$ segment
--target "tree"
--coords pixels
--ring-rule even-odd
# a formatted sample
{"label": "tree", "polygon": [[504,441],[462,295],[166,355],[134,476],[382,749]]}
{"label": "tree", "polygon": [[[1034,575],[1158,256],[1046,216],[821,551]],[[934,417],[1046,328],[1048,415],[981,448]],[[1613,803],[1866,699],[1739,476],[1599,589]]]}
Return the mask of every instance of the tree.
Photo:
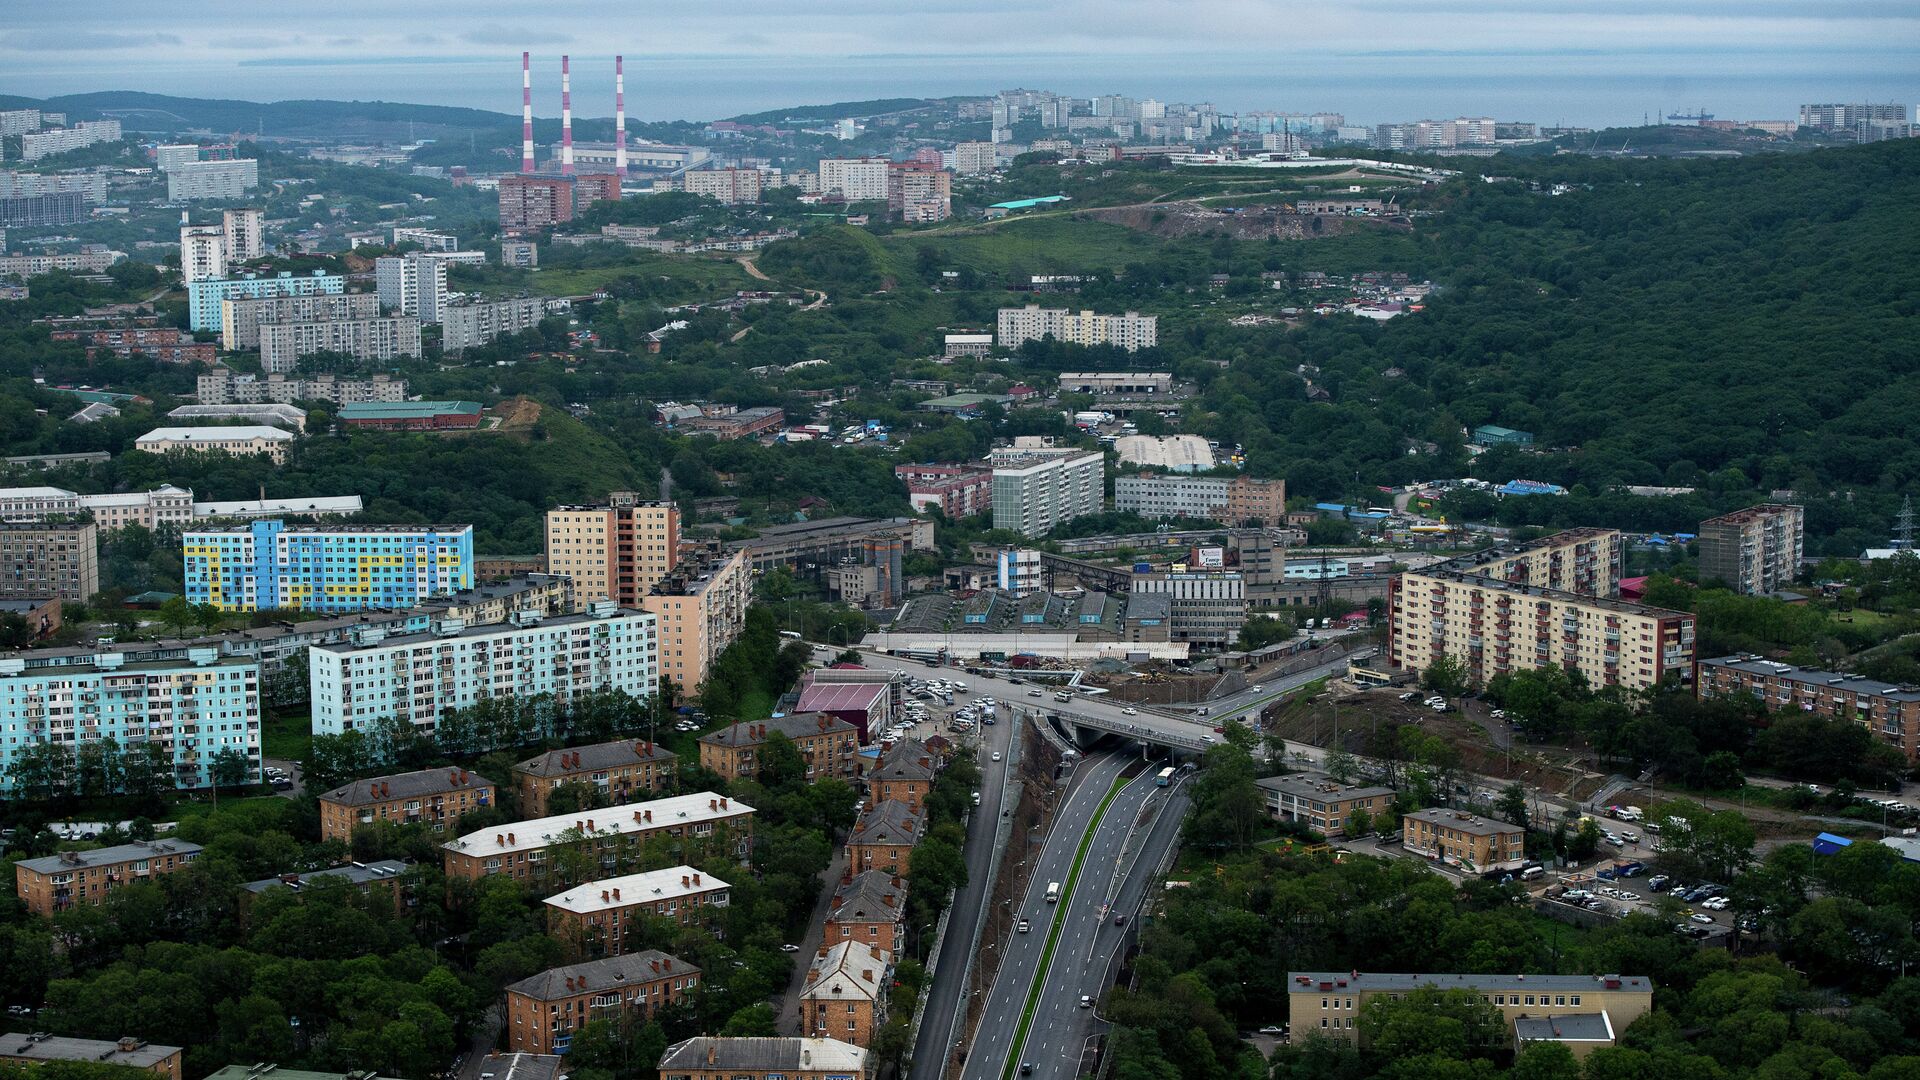
{"label": "tree", "polygon": [[162,621],[177,635],[195,622],[194,606],[183,596],[175,595],[162,603],[158,611]]}
{"label": "tree", "polygon": [[1702,787],[1712,790],[1733,790],[1742,787],[1745,782],[1739,756],[1730,751],[1722,750],[1708,755],[1703,762],[1700,782]]}
{"label": "tree", "polygon": [[1525,830],[1530,828],[1526,788],[1516,781],[1502,789],[1496,801],[1494,809],[1500,818]]}
{"label": "tree", "polygon": [[1507,1074],[1508,1080],[1580,1080],[1581,1072],[1579,1064],[1568,1047],[1559,1042],[1533,1042],[1526,1045],[1516,1057],[1513,1065]]}
{"label": "tree", "polygon": [[1365,836],[1371,833],[1374,828],[1372,816],[1369,812],[1363,809],[1356,809],[1348,815],[1345,831],[1347,835],[1355,837]]}
{"label": "tree", "polygon": [[1358,759],[1351,752],[1337,746],[1328,750],[1324,758],[1324,769],[1331,778],[1343,784],[1351,783],[1358,773],[1359,767]]}
{"label": "tree", "polygon": [[1450,654],[1444,654],[1432,661],[1422,674],[1422,685],[1434,693],[1450,697],[1457,697],[1465,693],[1470,687],[1470,674],[1464,661]]}
{"label": "tree", "polygon": [[1192,786],[1192,806],[1183,827],[1183,834],[1188,844],[1207,851],[1221,851],[1243,848],[1251,844],[1263,816],[1264,801],[1257,786],[1251,757],[1243,748],[1219,743],[1207,751],[1199,777]]}
{"label": "tree", "polygon": [[1507,1043],[1507,1025],[1500,1011],[1473,991],[1425,987],[1395,997],[1375,996],[1362,1005],[1357,1025],[1367,1040],[1369,1050],[1391,1060],[1431,1054],[1454,1059],[1489,1055]]}

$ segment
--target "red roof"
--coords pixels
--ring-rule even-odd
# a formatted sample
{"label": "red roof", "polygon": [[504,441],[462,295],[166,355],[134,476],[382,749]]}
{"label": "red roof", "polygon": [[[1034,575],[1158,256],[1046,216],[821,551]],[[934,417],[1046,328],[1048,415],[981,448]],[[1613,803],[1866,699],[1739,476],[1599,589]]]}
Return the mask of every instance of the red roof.
{"label": "red roof", "polygon": [[888,693],[889,687],[884,683],[815,683],[803,689],[795,711],[802,712],[823,712],[870,711],[877,700]]}
{"label": "red roof", "polygon": [[1622,599],[1637,599],[1644,595],[1648,578],[1643,576],[1620,579],[1619,589]]}
{"label": "red roof", "polygon": [[864,665],[850,662],[841,662],[830,665],[830,668],[844,670],[865,670]]}

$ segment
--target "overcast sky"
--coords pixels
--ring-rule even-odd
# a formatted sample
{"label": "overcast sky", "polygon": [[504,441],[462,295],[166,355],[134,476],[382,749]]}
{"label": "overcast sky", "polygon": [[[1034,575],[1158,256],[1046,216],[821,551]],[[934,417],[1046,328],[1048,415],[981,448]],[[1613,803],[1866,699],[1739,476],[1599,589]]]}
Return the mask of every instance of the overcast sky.
{"label": "overcast sky", "polygon": [[[324,65],[408,69],[408,81],[377,79],[323,96],[411,99],[513,110],[516,85],[464,88],[417,75],[438,65],[496,64],[527,48],[548,64],[562,51],[604,66],[615,51],[664,72],[696,59],[781,66],[788,73],[816,58],[821,79],[855,77],[845,66],[875,63],[912,73],[917,60],[933,86],[899,86],[899,94],[934,93],[977,65],[985,84],[954,87],[956,93],[994,89],[1011,66],[1031,65],[1030,85],[1045,86],[1052,71],[1078,71],[1096,78],[1168,70],[1193,85],[1215,64],[1223,71],[1326,72],[1348,65],[1393,76],[1427,73],[1458,79],[1525,71],[1644,75],[1647,98],[1687,94],[1695,76],[1831,73],[1854,80],[1834,92],[1906,100],[1920,76],[1920,0],[1337,0],[1311,5],[1263,0],[887,0],[736,0],[722,4],[465,0],[333,0],[318,4],[247,0],[10,0],[0,21],[0,91],[34,96],[90,89],[132,89],[257,98],[316,96],[310,78],[265,75]],[[1112,87],[1146,96],[1154,87]]]}

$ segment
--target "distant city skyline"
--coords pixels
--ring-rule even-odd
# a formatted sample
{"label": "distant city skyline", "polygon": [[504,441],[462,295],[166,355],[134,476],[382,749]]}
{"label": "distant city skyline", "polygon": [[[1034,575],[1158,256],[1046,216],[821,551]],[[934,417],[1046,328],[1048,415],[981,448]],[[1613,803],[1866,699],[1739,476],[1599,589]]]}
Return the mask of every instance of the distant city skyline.
{"label": "distant city skyline", "polygon": [[1789,118],[1800,103],[1831,100],[1912,101],[1920,81],[1920,6],[1893,0],[1869,0],[1837,9],[1800,0],[1572,0],[1548,5],[1518,0],[1446,0],[1405,7],[1364,0],[1306,11],[1270,0],[1200,0],[1180,5],[1047,0],[885,5],[863,0],[825,0],[805,7],[745,0],[715,14],[633,9],[596,0],[568,6],[422,0],[403,10],[358,0],[298,12],[236,0],[212,0],[182,9],[107,0],[78,8],[28,4],[11,11],[0,41],[0,93],[36,97],[106,90],[133,90],[193,97],[373,99],[518,112],[518,51],[535,53],[538,114],[557,115],[559,53],[574,55],[578,114],[611,115],[611,53],[627,55],[629,111],[636,120],[705,120],[767,109],[874,97],[980,95],[1019,84],[1084,97],[1104,93],[1215,103],[1224,110],[1334,110],[1367,123],[1456,114],[1592,125],[1637,123],[1643,115],[1705,108],[1727,119]]}

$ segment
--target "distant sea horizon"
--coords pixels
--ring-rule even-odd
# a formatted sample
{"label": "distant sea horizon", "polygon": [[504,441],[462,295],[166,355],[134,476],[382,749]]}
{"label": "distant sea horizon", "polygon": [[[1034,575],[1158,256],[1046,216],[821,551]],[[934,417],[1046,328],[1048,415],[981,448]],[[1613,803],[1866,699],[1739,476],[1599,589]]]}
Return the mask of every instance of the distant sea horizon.
{"label": "distant sea horizon", "polygon": [[[1033,55],[996,57],[891,55],[850,57],[626,56],[627,103],[632,121],[709,120],[784,108],[893,97],[981,96],[1018,86],[1082,97],[1113,93],[1168,102],[1211,102],[1223,111],[1338,112],[1354,125],[1464,116],[1594,127],[1629,126],[1702,109],[1724,120],[1793,119],[1802,103],[1844,101],[1913,102],[1920,83],[1920,49],[1901,44],[1881,51],[1793,50],[1704,52],[1697,50],[1485,52],[1413,51],[1249,57]],[[494,55],[373,58],[281,58],[233,62],[173,62],[144,57],[139,65],[37,65],[30,54],[11,59],[0,92],[38,98],[111,90],[260,101],[320,99],[459,106],[517,115],[520,105],[517,51]],[[612,116],[612,57],[573,56],[575,114],[584,117]],[[558,56],[535,54],[535,111],[544,118],[559,114]]]}

